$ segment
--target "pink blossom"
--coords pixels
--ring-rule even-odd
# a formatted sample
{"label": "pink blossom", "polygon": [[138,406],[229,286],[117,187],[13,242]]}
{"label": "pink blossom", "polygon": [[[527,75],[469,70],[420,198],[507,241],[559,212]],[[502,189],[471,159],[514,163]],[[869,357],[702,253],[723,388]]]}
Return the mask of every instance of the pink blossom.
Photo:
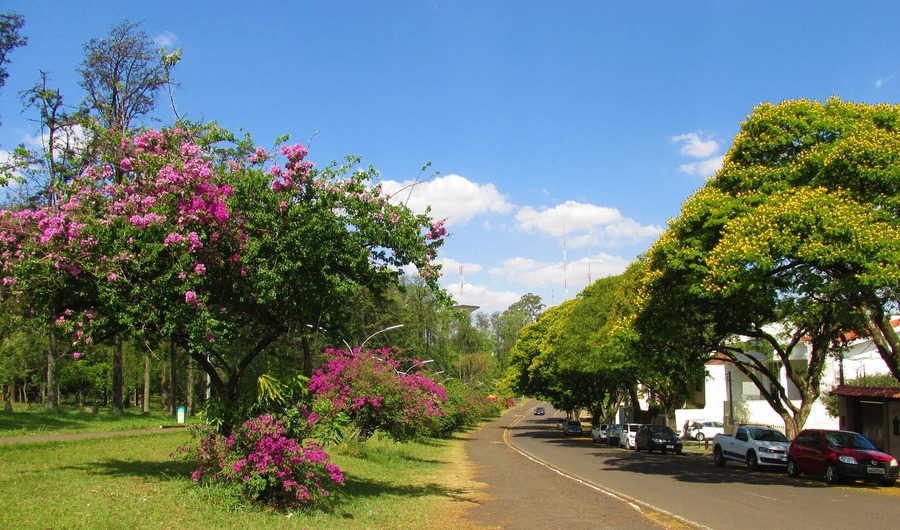
{"label": "pink blossom", "polygon": [[120,168],[124,171],[132,171],[133,167],[130,158],[126,157],[127,158],[123,158],[120,162]]}
{"label": "pink blossom", "polygon": [[193,290],[185,292],[185,302],[195,307],[199,307],[200,303],[197,296],[197,295]]}
{"label": "pink blossom", "polygon": [[115,273],[111,273],[107,275],[107,279],[111,281],[114,281],[118,279],[119,277],[119,275]]}
{"label": "pink blossom", "polygon": [[206,271],[206,266],[202,263],[197,263],[194,268],[194,272],[199,275],[204,275]]}
{"label": "pink blossom", "polygon": [[72,357],[76,360],[80,359],[83,355],[82,353],[78,352],[73,352],[72,355]]}

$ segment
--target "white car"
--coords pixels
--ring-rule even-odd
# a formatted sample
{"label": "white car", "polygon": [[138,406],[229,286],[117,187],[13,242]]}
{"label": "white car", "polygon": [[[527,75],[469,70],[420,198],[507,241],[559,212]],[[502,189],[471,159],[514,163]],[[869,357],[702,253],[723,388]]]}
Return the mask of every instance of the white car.
{"label": "white car", "polygon": [[642,424],[638,423],[627,423],[624,424],[620,440],[620,447],[623,447],[627,449],[635,449],[636,447],[635,441],[636,435]]}
{"label": "white car", "polygon": [[707,439],[712,439],[715,435],[724,433],[724,426],[722,422],[711,420],[694,420],[689,422],[688,427],[684,434],[685,437],[695,439],[698,441],[703,441]]}
{"label": "white car", "polygon": [[608,424],[597,424],[591,429],[591,433],[592,441],[596,443],[606,443],[608,438],[607,430],[609,426]]}

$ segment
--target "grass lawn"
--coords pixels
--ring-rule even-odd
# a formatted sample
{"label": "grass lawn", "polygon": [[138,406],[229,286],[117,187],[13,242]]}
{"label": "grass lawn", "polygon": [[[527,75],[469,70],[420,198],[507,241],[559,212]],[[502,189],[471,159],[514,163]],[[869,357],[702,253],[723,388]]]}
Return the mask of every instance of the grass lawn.
{"label": "grass lawn", "polygon": [[[0,438],[39,435],[128,430],[158,428],[162,426],[177,426],[176,418],[159,409],[152,410],[147,414],[143,414],[139,408],[132,407],[125,410],[122,415],[112,415],[107,408],[101,408],[95,413],[89,413],[78,407],[62,406],[58,412],[51,412],[38,405],[33,405],[27,410],[16,404],[13,412],[0,412]],[[192,423],[198,420],[194,417],[187,417],[185,423]]]}
{"label": "grass lawn", "polygon": [[345,492],[329,512],[318,511],[287,513],[234,504],[190,481],[191,465],[171,459],[168,455],[190,438],[184,430],[162,430],[146,434],[49,442],[0,445],[0,528],[245,528],[448,528],[472,528],[461,519],[465,510],[483,497],[466,466],[461,439],[405,444],[376,439],[358,445],[329,451],[346,476]]}

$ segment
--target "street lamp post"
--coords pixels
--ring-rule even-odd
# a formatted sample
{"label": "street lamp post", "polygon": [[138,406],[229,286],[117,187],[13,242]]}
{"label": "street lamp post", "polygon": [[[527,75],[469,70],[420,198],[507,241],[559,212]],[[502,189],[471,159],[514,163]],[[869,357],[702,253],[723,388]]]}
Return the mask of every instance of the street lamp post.
{"label": "street lamp post", "polygon": [[[360,352],[369,340],[375,336],[387,331],[403,327],[405,324],[396,324],[398,325],[393,325],[378,331],[372,334],[365,339],[359,347]],[[345,343],[346,345],[346,340]],[[349,344],[348,347],[349,349]]]}
{"label": "street lamp post", "polygon": [[[409,375],[410,370],[414,368],[418,368],[428,363],[434,362],[433,358],[427,360],[421,361],[411,366],[405,371],[401,372],[402,371],[397,370],[398,375]],[[440,373],[442,372],[437,372]]]}

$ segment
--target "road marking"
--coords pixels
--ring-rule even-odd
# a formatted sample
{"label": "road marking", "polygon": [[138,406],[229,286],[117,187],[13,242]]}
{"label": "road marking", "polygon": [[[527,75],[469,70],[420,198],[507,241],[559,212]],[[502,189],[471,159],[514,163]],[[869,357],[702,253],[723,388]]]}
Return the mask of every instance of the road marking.
{"label": "road marking", "polygon": [[609,488],[567,473],[516,446],[512,442],[509,434],[511,428],[524,418],[527,414],[522,414],[508,426],[504,430],[503,439],[507,446],[533,462],[540,464],[560,475],[620,501],[624,503],[640,513],[650,520],[667,528],[694,528],[706,530],[712,529],[696,522],[672,513],[650,504]]}
{"label": "road marking", "polygon": [[749,492],[744,492],[745,495],[755,496],[761,498],[773,501],[781,502],[785,502],[781,499],[775,498],[757,494]]}

